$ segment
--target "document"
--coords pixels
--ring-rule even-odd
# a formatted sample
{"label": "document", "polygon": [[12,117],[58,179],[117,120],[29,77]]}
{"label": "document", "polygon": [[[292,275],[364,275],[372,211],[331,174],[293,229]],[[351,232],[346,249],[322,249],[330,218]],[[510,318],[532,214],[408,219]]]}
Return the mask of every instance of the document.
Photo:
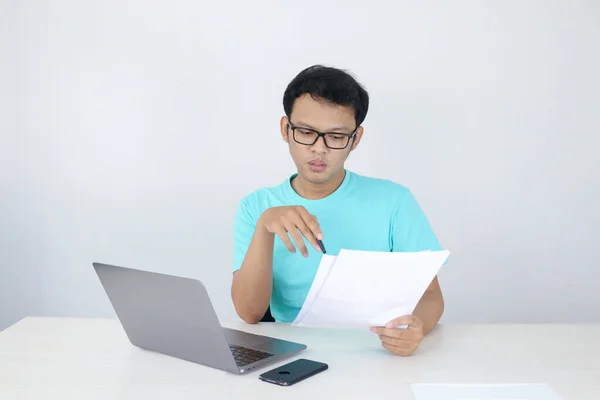
{"label": "document", "polygon": [[411,387],[416,400],[565,400],[546,384],[443,384],[412,384]]}
{"label": "document", "polygon": [[306,299],[295,321],[301,321],[304,317],[307,312],[315,301],[318,293],[325,282],[336,258],[335,256],[327,255],[323,255],[320,262],[318,269]]}
{"label": "document", "polygon": [[318,269],[304,304],[292,325],[297,326],[352,329],[368,329],[373,326],[382,326],[391,320],[401,316],[411,314],[425,291],[449,255],[449,251],[392,252],[363,251],[342,249],[338,256],[323,255]]}

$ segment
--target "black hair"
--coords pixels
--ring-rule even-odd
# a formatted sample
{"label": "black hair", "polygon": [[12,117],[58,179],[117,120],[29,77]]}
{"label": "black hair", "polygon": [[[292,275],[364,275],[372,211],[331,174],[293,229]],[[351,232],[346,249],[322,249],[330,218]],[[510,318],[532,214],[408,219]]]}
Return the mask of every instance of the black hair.
{"label": "black hair", "polygon": [[289,119],[291,114],[295,100],[299,97],[308,93],[316,100],[322,100],[332,104],[352,107],[354,111],[354,115],[357,127],[361,125],[366,117],[369,104],[369,97],[367,91],[346,71],[330,67],[319,65],[313,65],[300,72],[289,84],[284,92],[283,101],[284,110]]}

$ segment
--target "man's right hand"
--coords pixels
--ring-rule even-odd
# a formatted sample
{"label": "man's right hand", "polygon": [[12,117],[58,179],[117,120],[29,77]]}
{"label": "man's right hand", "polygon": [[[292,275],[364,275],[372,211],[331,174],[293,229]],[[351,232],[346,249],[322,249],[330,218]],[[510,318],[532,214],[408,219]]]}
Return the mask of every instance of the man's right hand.
{"label": "man's right hand", "polygon": [[273,207],[265,210],[259,219],[259,226],[262,226],[269,233],[278,235],[289,251],[295,253],[296,250],[287,233],[291,236],[304,257],[308,257],[308,252],[304,241],[300,233],[312,244],[316,251],[321,251],[316,239],[323,240],[323,235],[316,217],[308,212],[303,206],[281,206],[279,207]]}

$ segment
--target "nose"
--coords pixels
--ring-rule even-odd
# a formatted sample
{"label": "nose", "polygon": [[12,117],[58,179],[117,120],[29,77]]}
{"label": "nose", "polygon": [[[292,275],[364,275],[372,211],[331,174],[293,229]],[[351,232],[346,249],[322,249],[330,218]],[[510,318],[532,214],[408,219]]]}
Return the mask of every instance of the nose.
{"label": "nose", "polygon": [[321,153],[325,153],[329,150],[328,149],[325,143],[325,138],[323,137],[319,137],[316,142],[312,145],[312,149],[314,152]]}

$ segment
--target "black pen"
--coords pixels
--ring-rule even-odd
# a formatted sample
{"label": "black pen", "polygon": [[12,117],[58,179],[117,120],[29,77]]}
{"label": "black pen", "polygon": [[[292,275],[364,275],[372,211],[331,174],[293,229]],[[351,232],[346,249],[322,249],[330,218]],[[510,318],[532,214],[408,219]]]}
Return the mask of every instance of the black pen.
{"label": "black pen", "polygon": [[326,252],[325,248],[321,240],[317,239],[317,242],[323,254],[327,253]]}

